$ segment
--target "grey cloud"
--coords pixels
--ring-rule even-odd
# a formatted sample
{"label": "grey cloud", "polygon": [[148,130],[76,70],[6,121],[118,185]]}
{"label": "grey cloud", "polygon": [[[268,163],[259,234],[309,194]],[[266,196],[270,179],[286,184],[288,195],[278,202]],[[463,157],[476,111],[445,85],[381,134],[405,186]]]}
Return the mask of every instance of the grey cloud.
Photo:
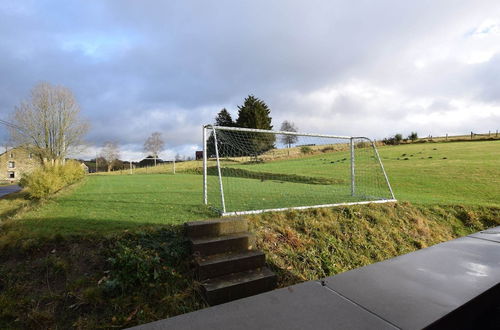
{"label": "grey cloud", "polygon": [[[354,3],[347,1],[289,1],[185,1],[179,2],[135,1],[81,2],[71,4],[61,1],[30,2],[24,11],[16,11],[0,6],[0,117],[4,118],[38,81],[45,80],[71,88],[80,102],[84,116],[91,120],[93,127],[89,135],[90,142],[98,144],[111,139],[125,144],[140,146],[147,135],[156,130],[163,132],[172,145],[198,144],[201,124],[210,122],[222,106],[228,107],[233,113],[246,95],[252,93],[262,98],[272,107],[275,128],[279,126],[280,120],[292,117],[312,130],[321,130],[325,115],[336,121],[337,128],[343,131],[354,130],[359,117],[372,118],[373,126],[382,132],[405,124],[406,112],[445,110],[447,100],[466,95],[488,102],[498,102],[498,57],[483,65],[467,66],[447,60],[435,63],[418,73],[409,68],[415,45],[455,28],[460,21],[474,22],[499,12],[499,5],[490,1],[428,1],[412,2],[390,1],[365,1]],[[391,88],[406,95],[436,100],[433,107],[423,108],[393,105],[378,107],[350,95],[341,96],[327,109],[312,109],[294,99],[286,99],[290,94],[306,95],[313,91],[340,84],[351,79],[363,80],[384,88]],[[154,117],[157,112],[165,114],[160,118]]]}

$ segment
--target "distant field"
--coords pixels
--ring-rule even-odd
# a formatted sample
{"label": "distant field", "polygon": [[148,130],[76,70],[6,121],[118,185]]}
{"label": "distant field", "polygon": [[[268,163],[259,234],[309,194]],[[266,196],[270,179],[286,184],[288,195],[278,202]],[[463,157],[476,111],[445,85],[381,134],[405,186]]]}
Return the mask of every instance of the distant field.
{"label": "distant field", "polygon": [[[212,217],[214,213],[202,205],[202,178],[200,174],[181,174],[90,175],[82,184],[63,193],[55,199],[32,211],[27,212],[14,222],[17,230],[34,230],[40,234],[63,233],[83,233],[115,231],[150,224],[179,224],[186,221]],[[415,144],[378,148],[385,166],[397,199],[418,204],[455,204],[485,206],[500,206],[500,141],[480,142],[431,143]],[[322,203],[334,202],[328,196],[332,189],[339,189],[339,196],[348,198],[348,185],[312,185],[307,183],[268,181],[232,177],[232,186],[239,188],[239,193],[232,196],[229,202],[238,207],[251,207],[258,205],[264,208],[273,206],[276,199],[284,201],[283,207],[318,201]],[[347,168],[341,152],[327,154],[320,154],[287,161],[276,161],[253,165],[233,164],[233,168],[244,168],[259,172],[291,173],[316,177],[327,177],[331,168]],[[217,178],[212,175],[208,181],[215,204],[219,203],[217,195]],[[301,200],[301,193],[309,190],[314,191],[309,200]],[[185,162],[185,169],[194,169],[199,162]],[[339,163],[333,164],[328,159],[337,159]]]}
{"label": "distant field", "polygon": [[[379,151],[397,199],[423,204],[456,204],[494,206],[500,205],[500,141],[480,141],[476,142],[424,143],[380,147]],[[278,161],[249,165],[235,164],[226,166],[255,172],[278,173],[291,173],[299,175],[324,178],[328,177],[343,178],[349,180],[349,161],[345,159],[349,156],[347,152],[335,152],[315,155],[284,161]],[[233,192],[243,190],[234,179],[227,178]],[[262,195],[271,184],[261,185]],[[348,181],[342,190],[348,192]],[[318,190],[317,186],[310,186],[310,190]],[[212,186],[217,184],[212,178]],[[342,188],[342,184],[333,186]]]}
{"label": "distant field", "polygon": [[454,204],[496,206],[500,206],[500,141],[484,141],[476,142],[432,143],[403,145],[394,147],[384,147],[379,150],[397,198],[415,203],[434,204]]}

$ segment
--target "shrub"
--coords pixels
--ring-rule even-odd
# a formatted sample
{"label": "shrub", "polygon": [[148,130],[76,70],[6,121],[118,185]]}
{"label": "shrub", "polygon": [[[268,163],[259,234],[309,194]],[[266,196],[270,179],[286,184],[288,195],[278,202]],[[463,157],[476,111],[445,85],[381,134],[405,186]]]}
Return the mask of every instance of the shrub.
{"label": "shrub", "polygon": [[24,174],[20,181],[20,185],[27,188],[31,197],[39,199],[45,198],[53,194],[61,189],[65,186],[76,182],[84,177],[85,173],[77,161],[69,161],[62,165],[47,165],[34,170],[28,174]]}
{"label": "shrub", "polygon": [[161,282],[173,284],[176,280],[182,280],[182,276],[175,270],[184,267],[183,264],[186,261],[189,254],[189,248],[186,240],[182,234],[174,229],[164,229],[156,232],[150,232],[136,233],[122,237],[118,243],[111,248],[111,257],[107,259],[110,266],[110,272],[102,283],[104,290],[112,295],[127,291],[153,286]]}
{"label": "shrub", "polygon": [[320,150],[324,153],[328,152],[332,152],[336,150],[335,149],[334,147],[325,147]]}
{"label": "shrub", "polygon": [[312,153],[312,148],[308,146],[302,146],[300,149],[301,153],[304,154],[308,154]]}
{"label": "shrub", "polygon": [[115,270],[113,279],[106,282],[105,285],[107,289],[113,289],[119,285],[123,290],[145,283],[153,282],[159,278],[162,271],[162,266],[160,257],[155,253],[143,248],[139,245],[134,248],[129,247],[125,245],[119,244],[115,251],[115,256],[108,259],[113,269]]}
{"label": "shrub", "polygon": [[397,133],[399,134],[395,134],[394,137],[386,138],[385,138],[381,141],[386,145],[399,145],[403,139],[401,134]]}
{"label": "shrub", "polygon": [[356,146],[355,147],[359,149],[362,148],[367,148],[371,146],[369,142],[363,141],[356,143]]}
{"label": "shrub", "polygon": [[64,180],[67,185],[70,184],[74,183],[80,180],[84,177],[85,173],[79,162],[75,161],[67,161],[64,166],[59,166],[60,175],[62,176]]}

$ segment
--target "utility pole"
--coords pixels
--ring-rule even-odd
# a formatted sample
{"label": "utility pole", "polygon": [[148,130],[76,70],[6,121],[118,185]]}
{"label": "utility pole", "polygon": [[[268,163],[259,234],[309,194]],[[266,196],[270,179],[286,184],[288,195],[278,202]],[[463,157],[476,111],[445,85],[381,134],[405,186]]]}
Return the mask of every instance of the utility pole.
{"label": "utility pole", "polygon": [[175,158],[174,156],[173,165],[173,174],[177,173],[176,172],[175,163]]}
{"label": "utility pole", "polygon": [[132,167],[132,161],[129,161],[130,165],[130,174],[133,174]]}
{"label": "utility pole", "polygon": [[97,153],[96,151],[95,166],[95,173],[99,172],[98,171],[98,160]]}

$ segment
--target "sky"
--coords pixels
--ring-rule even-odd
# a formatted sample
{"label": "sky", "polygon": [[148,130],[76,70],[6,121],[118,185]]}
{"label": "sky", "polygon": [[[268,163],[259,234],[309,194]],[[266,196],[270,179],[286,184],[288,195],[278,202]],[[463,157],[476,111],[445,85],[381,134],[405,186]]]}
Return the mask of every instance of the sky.
{"label": "sky", "polygon": [[[284,120],[293,121],[301,132],[362,136],[379,139],[400,133],[404,136],[415,130],[421,136],[495,131],[500,128],[500,1],[446,1],[334,1],[261,0],[105,1],[19,1],[1,0],[0,5],[0,119],[8,119],[17,104],[29,97],[30,90],[41,81],[64,86],[72,90],[81,107],[81,115],[90,122],[91,128],[86,137],[88,148],[77,156],[91,159],[106,140],[119,143],[123,160],[141,160],[144,156],[143,143],[155,131],[161,132],[167,147],[159,156],[170,160],[176,154],[191,156],[201,148],[201,127],[214,121],[216,115],[224,106],[235,117],[245,97],[251,94],[265,101],[271,110],[274,128],[278,129]],[[0,126],[0,141],[7,139],[6,129]]]}

